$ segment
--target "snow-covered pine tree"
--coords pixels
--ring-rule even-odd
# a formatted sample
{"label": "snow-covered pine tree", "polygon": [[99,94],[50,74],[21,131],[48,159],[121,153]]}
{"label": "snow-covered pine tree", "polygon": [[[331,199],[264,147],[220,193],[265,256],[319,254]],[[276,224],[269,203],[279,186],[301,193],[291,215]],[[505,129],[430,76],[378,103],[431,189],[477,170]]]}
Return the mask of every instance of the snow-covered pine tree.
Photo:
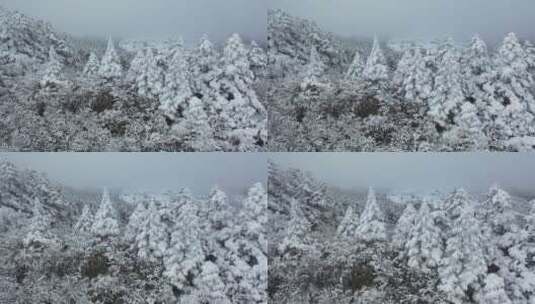
{"label": "snow-covered pine tree", "polygon": [[435,214],[431,211],[428,203],[424,201],[420,207],[415,225],[411,230],[405,248],[404,254],[408,259],[408,266],[427,272],[438,267],[442,256],[443,248],[440,229],[435,224]]}
{"label": "snow-covered pine tree", "polygon": [[194,281],[195,286],[198,286],[194,296],[200,300],[199,304],[205,303],[209,303],[228,304],[232,303],[226,294],[226,288],[224,283],[222,279],[219,274],[220,272],[218,265],[210,261],[206,261],[202,266],[201,273]]}
{"label": "snow-covered pine tree", "polygon": [[112,202],[110,198],[108,190],[104,189],[100,206],[96,213],[94,218],[94,222],[91,228],[92,233],[102,239],[105,239],[116,236],[120,233],[118,219],[118,215]]}
{"label": "snow-covered pine tree", "polygon": [[325,65],[320,58],[315,46],[311,46],[309,58],[307,65],[304,68],[304,75],[303,79],[300,84],[301,90],[306,92],[310,91],[315,92],[318,88],[322,86],[321,79],[325,71]]}
{"label": "snow-covered pine tree", "polygon": [[503,279],[498,275],[494,273],[490,273],[485,279],[483,288],[479,292],[477,296],[478,303],[491,304],[512,304],[511,300],[510,300],[505,291],[505,284]]}
{"label": "snow-covered pine tree", "polygon": [[233,299],[240,303],[265,303],[267,299],[268,268],[266,231],[267,219],[267,194],[262,186],[259,182],[250,189],[241,209],[239,218],[243,221],[242,225],[229,242],[229,247],[233,250],[236,260],[233,264],[235,269],[232,273],[233,278],[233,282],[235,282]]}
{"label": "snow-covered pine tree", "polygon": [[510,33],[505,38],[496,55],[495,62],[497,73],[496,90],[495,94],[505,107],[501,116],[507,125],[509,130],[507,135],[512,136],[521,136],[530,134],[534,131],[533,122],[533,113],[535,113],[535,100],[530,91],[530,87],[534,84],[534,79],[528,70],[529,66],[526,52],[525,51],[514,33]]}
{"label": "snow-covered pine tree", "polygon": [[83,73],[86,76],[96,76],[98,73],[100,65],[100,62],[97,56],[94,52],[91,52],[88,60],[84,68]]}
{"label": "snow-covered pine tree", "polygon": [[153,98],[158,97],[162,90],[164,79],[162,75],[161,70],[157,63],[157,60],[152,49],[147,47],[145,50],[140,50],[132,62],[131,66],[127,74],[127,80],[132,82],[138,93],[141,96],[149,98]]}
{"label": "snow-covered pine tree", "polygon": [[385,217],[377,202],[376,196],[374,191],[371,186],[368,191],[368,196],[365,208],[360,217],[359,221],[359,225],[357,229],[357,234],[360,239],[369,240],[386,240],[387,237],[386,232],[385,221]]}
{"label": "snow-covered pine tree", "polygon": [[363,78],[368,81],[375,82],[380,82],[387,81],[389,78],[388,68],[386,60],[377,37],[374,37],[374,40],[372,50],[366,62],[363,72]]}
{"label": "snow-covered pine tree", "polygon": [[135,238],[135,242],[138,252],[138,256],[142,259],[156,260],[163,257],[166,252],[169,245],[169,239],[168,232],[164,223],[162,222],[159,210],[154,199],[151,200],[147,209],[146,217],[142,220],[140,229]]}
{"label": "snow-covered pine tree", "polygon": [[126,242],[135,244],[135,240],[137,236],[143,228],[144,221],[148,218],[149,214],[147,209],[143,201],[137,202],[133,212],[130,216],[125,231],[124,238]]}
{"label": "snow-covered pine tree", "polygon": [[185,55],[182,49],[176,49],[169,65],[169,69],[165,75],[166,83],[160,98],[160,108],[169,119],[176,120],[181,117],[181,113],[188,107],[188,101],[192,98],[193,94],[190,85],[190,75],[188,63]]}
{"label": "snow-covered pine tree", "polygon": [[442,259],[438,269],[440,280],[438,288],[447,294],[449,300],[454,303],[466,303],[470,298],[470,294],[479,291],[487,273],[487,261],[484,248],[487,241],[481,231],[481,225],[474,216],[473,202],[467,202],[458,217],[453,220],[450,227],[445,234],[446,245]]}
{"label": "snow-covered pine tree", "polygon": [[399,62],[393,78],[393,83],[397,90],[398,94],[402,97],[405,102],[411,102],[422,103],[427,102],[428,98],[431,96],[433,84],[433,74],[430,68],[428,68],[426,59],[424,57],[422,49],[418,47],[407,49]]}
{"label": "snow-covered pine tree", "polygon": [[179,122],[172,127],[172,132],[178,136],[184,144],[185,147],[188,147],[194,151],[212,151],[217,150],[217,145],[214,139],[213,131],[209,123],[209,118],[203,106],[202,101],[195,97],[192,97],[188,102],[187,108],[185,110],[182,114],[183,118],[179,120]]}
{"label": "snow-covered pine tree", "polygon": [[454,118],[459,112],[462,105],[465,101],[465,97],[462,88],[462,79],[459,50],[450,43],[445,44],[443,53],[437,73],[436,73],[432,97],[429,99],[428,106],[429,108],[428,113],[439,126],[446,128],[454,124]]}
{"label": "snow-covered pine tree", "polygon": [[353,240],[357,238],[357,229],[359,225],[359,217],[351,205],[347,207],[344,217],[340,223],[337,229],[337,235],[342,238],[347,239]]}
{"label": "snow-covered pine tree", "polygon": [[216,79],[222,72],[219,66],[220,64],[218,59],[219,55],[217,51],[206,35],[203,35],[200,41],[195,54],[192,58],[192,62],[191,66],[193,87],[195,92],[202,96],[209,96],[215,94],[214,82]]}
{"label": "snow-covered pine tree", "polygon": [[265,75],[265,70],[267,67],[267,55],[265,51],[258,45],[256,41],[253,40],[250,46],[248,56],[249,62],[250,60],[251,69],[256,78],[260,77]]}
{"label": "snow-covered pine tree", "polygon": [[400,248],[404,247],[407,243],[410,237],[411,230],[414,229],[418,219],[418,213],[413,204],[412,203],[408,203],[405,208],[401,216],[398,220],[394,232],[393,239],[393,243]]}
{"label": "snow-covered pine tree", "polygon": [[278,250],[281,255],[283,255],[291,251],[296,250],[303,250],[307,248],[307,239],[310,235],[311,227],[311,223],[307,220],[302,211],[298,201],[292,198],[291,203],[290,216],[290,220],[286,229],[286,234],[283,240],[280,244]]}
{"label": "snow-covered pine tree", "polygon": [[77,222],[74,227],[75,231],[83,233],[87,233],[91,231],[91,227],[94,221],[94,218],[92,213],[91,212],[89,205],[85,204],[87,205],[84,205],[83,210]]}
{"label": "snow-covered pine tree", "polygon": [[50,230],[52,225],[52,221],[49,215],[44,211],[41,203],[38,198],[34,198],[33,212],[29,226],[28,231],[22,241],[23,245],[28,248],[34,249],[38,249],[44,247],[54,246],[59,243],[58,239],[52,234]]}
{"label": "snow-covered pine tree", "polygon": [[364,62],[359,51],[360,50],[357,50],[349,67],[346,73],[345,78],[346,80],[355,81],[356,81],[361,78],[363,73],[364,67]]}
{"label": "snow-covered pine tree", "polygon": [[193,288],[192,281],[196,280],[201,271],[201,267],[204,261],[206,256],[203,250],[201,240],[200,220],[198,216],[198,207],[194,201],[190,201],[181,208],[181,212],[179,216],[176,220],[177,224],[173,228],[170,239],[170,245],[165,255],[164,262],[165,268],[164,275],[169,278],[174,286],[183,291]]}
{"label": "snow-covered pine tree", "polygon": [[121,78],[123,73],[123,69],[121,64],[120,59],[115,49],[114,43],[111,37],[109,37],[108,42],[107,49],[101,61],[98,74],[101,77],[109,81],[114,80]]}
{"label": "snow-covered pine tree", "polygon": [[[254,78],[247,55],[247,50],[238,34],[233,34],[228,40],[225,46],[222,59],[223,71],[223,78],[219,80],[220,97],[217,102],[222,111],[220,114],[228,129],[247,129],[251,128],[254,130],[265,128],[266,111],[264,107],[260,102],[252,86]],[[241,141],[248,142],[252,139],[242,138]]]}
{"label": "snow-covered pine tree", "polygon": [[60,80],[61,72],[63,68],[63,64],[59,60],[55,50],[52,45],[49,50],[49,60],[46,64],[45,71],[40,83],[42,87],[52,87],[65,82]]}

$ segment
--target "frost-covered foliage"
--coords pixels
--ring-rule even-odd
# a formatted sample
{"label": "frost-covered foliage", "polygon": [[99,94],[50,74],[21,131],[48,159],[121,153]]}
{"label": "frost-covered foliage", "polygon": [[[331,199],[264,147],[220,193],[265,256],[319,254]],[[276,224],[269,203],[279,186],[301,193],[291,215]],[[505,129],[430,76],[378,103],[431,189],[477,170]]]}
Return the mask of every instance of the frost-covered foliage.
{"label": "frost-covered foliage", "polygon": [[111,37],[108,41],[84,39],[57,34],[49,25],[20,14],[0,9],[0,21],[2,25],[0,53],[0,146],[11,151],[225,151],[264,151],[267,144],[267,115],[264,103],[267,56],[257,43],[245,44],[237,34],[230,36],[224,50],[215,46],[204,36],[198,47],[186,47],[178,40],[150,44],[146,41],[135,48],[129,42],[115,44]]}
{"label": "frost-covered foliage", "polygon": [[[185,189],[156,194],[120,195],[115,191],[100,193],[90,190],[70,189],[70,194],[59,191],[55,201],[67,200],[68,204],[51,203],[47,183],[35,184],[35,173],[18,169],[3,160],[0,164],[0,177],[2,181],[0,209],[0,300],[4,303],[120,303],[145,304],[168,303],[221,303],[256,304],[267,303],[267,239],[265,231],[267,224],[267,195],[263,185],[255,184],[242,196],[230,199],[222,190],[214,190],[209,197],[194,197]],[[26,202],[12,199],[7,194],[30,199],[33,207],[26,212]],[[93,217],[91,210],[97,210]]]}
{"label": "frost-covered foliage", "polygon": [[[293,17],[281,11],[271,11],[268,16],[270,90],[268,96],[270,149],[277,151],[484,151],[488,150],[509,151],[532,150],[535,139],[534,101],[533,48],[528,42],[522,44],[514,34],[508,34],[496,50],[489,50],[483,40],[476,36],[469,45],[457,44],[452,40],[424,42],[416,41],[400,45],[394,43],[382,43],[376,38],[371,41],[348,39],[324,32],[312,22]],[[318,62],[326,63],[321,69],[316,69]],[[309,50],[316,50],[311,56]],[[317,40],[310,37],[322,37]]]}
{"label": "frost-covered foliage", "polygon": [[[532,303],[535,299],[533,279],[535,275],[532,205],[525,198],[515,197],[496,186],[492,187],[487,195],[472,195],[461,189],[449,193],[430,196],[416,194],[407,199],[393,201],[390,196],[358,189],[348,197],[342,195],[343,191],[334,187],[323,194],[325,200],[331,202],[310,222],[304,208],[308,205],[298,192],[291,191],[287,183],[308,183],[311,177],[291,173],[293,169],[284,170],[271,163],[269,178],[269,206],[270,226],[274,227],[269,234],[270,249],[269,296],[271,301],[278,303],[460,303]],[[282,247],[288,248],[288,244],[294,245],[285,251],[273,250]],[[355,221],[356,211],[361,214],[360,221]],[[292,202],[288,215],[287,201]],[[288,238],[283,235],[294,235],[290,243]]]}

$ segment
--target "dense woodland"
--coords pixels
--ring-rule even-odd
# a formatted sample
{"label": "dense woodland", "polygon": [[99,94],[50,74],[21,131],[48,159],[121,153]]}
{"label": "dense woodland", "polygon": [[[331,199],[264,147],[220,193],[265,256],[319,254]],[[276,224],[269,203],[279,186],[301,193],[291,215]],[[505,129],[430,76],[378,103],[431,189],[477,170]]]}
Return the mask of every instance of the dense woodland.
{"label": "dense woodland", "polygon": [[268,107],[270,115],[269,124],[270,150],[275,151],[481,151],[490,150],[509,151],[532,150],[535,145],[535,47],[528,41],[522,41],[513,33],[508,34],[496,49],[489,49],[483,40],[476,35],[466,46],[449,39],[426,42],[410,41],[381,43],[376,37],[373,41],[349,39],[322,31],[314,22],[293,17],[279,10],[269,12],[268,23],[268,41],[270,88]]}
{"label": "dense woodland", "polygon": [[265,234],[267,196],[262,184],[256,184],[240,199],[230,198],[222,191],[215,187],[207,197],[195,197],[186,189],[155,194],[141,193],[96,192],[92,190],[69,189],[55,184],[38,172],[18,169],[10,162],[0,161],[0,302],[23,304],[77,303],[124,304],[144,303],[148,304],[181,303],[195,304],[224,303],[267,303],[267,240]]}
{"label": "dense woodland", "polygon": [[163,41],[121,41],[118,46],[110,37],[107,44],[101,39],[74,37],[58,32],[49,24],[0,7],[0,143],[5,150],[18,151],[261,151],[265,149],[267,138],[267,115],[259,84],[267,62],[265,51],[254,41],[246,46],[238,34],[231,35],[222,47],[213,43],[204,35],[196,46],[185,46],[180,38]]}
{"label": "dense woodland", "polygon": [[308,174],[296,169],[286,169],[270,164],[268,196],[269,224],[269,299],[274,303],[477,303],[493,304],[516,303],[532,303],[535,297],[535,201],[513,195],[495,185],[486,194],[471,194],[462,189],[447,193],[396,195],[361,189],[349,192],[328,186]]}

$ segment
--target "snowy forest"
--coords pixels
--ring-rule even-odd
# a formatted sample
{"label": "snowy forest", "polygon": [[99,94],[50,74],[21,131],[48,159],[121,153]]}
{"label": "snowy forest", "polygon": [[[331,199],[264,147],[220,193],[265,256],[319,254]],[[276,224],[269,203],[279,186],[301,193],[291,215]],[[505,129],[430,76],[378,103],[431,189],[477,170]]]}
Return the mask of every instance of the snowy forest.
{"label": "snowy forest", "polygon": [[0,160],[0,302],[23,304],[52,303],[148,304],[179,303],[197,304],[220,303],[267,303],[267,241],[264,230],[267,222],[267,195],[261,183],[256,184],[240,197],[228,196],[216,186],[207,196],[193,196],[188,189],[182,188],[161,193],[123,192],[65,187],[48,180],[43,174],[32,170],[19,168],[7,160]]}
{"label": "snowy forest", "polygon": [[120,40],[76,37],[56,31],[50,24],[0,7],[0,145],[4,151],[264,151],[267,140],[267,113],[263,103],[265,91],[260,84],[265,74],[267,59],[266,51],[254,41],[246,42],[237,34],[231,35],[225,43],[213,43],[204,35],[197,45],[185,46],[180,37],[157,41]]}
{"label": "snowy forest", "polygon": [[324,31],[315,22],[291,16],[281,10],[271,10],[268,14],[268,68],[270,93],[268,99],[270,151],[526,151],[535,148],[535,48],[531,42],[523,40],[512,33],[508,34],[499,45],[490,47],[475,33],[470,42],[457,42],[450,38],[430,41],[405,41],[356,38],[348,38]]}
{"label": "snowy forest", "polygon": [[362,188],[350,191],[326,184],[299,169],[290,169],[271,162],[269,170],[268,201],[269,224],[268,237],[269,282],[268,287],[269,301],[275,303],[453,303],[477,303],[494,304],[533,303],[535,294],[535,198],[516,195],[497,186],[492,186],[487,193],[470,193],[460,188],[452,192],[434,191],[426,194],[414,193],[410,195]]}

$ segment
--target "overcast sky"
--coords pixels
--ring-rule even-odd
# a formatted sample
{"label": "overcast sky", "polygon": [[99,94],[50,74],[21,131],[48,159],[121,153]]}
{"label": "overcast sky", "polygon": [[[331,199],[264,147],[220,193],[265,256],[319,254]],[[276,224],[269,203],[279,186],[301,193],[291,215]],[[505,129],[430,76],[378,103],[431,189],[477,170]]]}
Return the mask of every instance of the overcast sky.
{"label": "overcast sky", "polygon": [[110,34],[124,36],[182,35],[187,42],[196,41],[203,33],[207,33],[215,40],[222,40],[234,32],[259,40],[265,39],[266,25],[267,0],[119,0],[0,0],[0,5],[10,9],[16,9],[25,14],[49,21],[59,30],[74,34],[106,36]]}
{"label": "overcast sky", "polygon": [[425,38],[451,36],[457,39],[466,39],[476,33],[490,40],[500,39],[507,33],[513,31],[518,33],[522,37],[535,37],[535,0],[465,0],[461,1],[443,0],[412,0],[406,1],[384,0],[333,0],[329,1],[321,0],[270,0],[271,6],[275,8],[281,8],[295,15],[311,18],[327,30],[348,36],[357,36],[378,34],[403,38],[416,36]]}
{"label": "overcast sky", "polygon": [[216,184],[229,192],[236,193],[248,188],[257,182],[266,182],[266,167],[267,155],[259,153],[0,153],[0,156],[12,161],[17,165],[46,173],[51,180],[75,187],[119,187],[137,190],[174,190],[184,186],[189,187],[192,192],[199,194],[205,194]]}
{"label": "overcast sky", "polygon": [[269,158],[282,165],[306,170],[311,172],[322,181],[347,189],[372,186],[379,188],[389,188],[393,190],[404,191],[408,190],[415,191],[451,190],[457,187],[461,187],[474,192],[486,192],[494,182],[507,189],[521,191],[525,193],[535,193],[535,154],[521,153],[275,153]]}

